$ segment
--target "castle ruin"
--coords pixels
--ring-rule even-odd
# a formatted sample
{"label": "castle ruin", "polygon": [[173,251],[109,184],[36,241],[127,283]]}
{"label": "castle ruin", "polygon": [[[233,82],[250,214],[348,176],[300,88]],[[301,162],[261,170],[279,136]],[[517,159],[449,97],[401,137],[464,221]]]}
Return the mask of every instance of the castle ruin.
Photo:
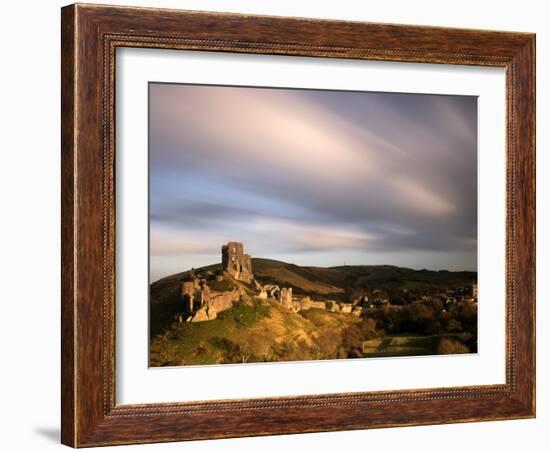
{"label": "castle ruin", "polygon": [[293,309],[293,305],[292,288],[281,288],[279,296],[280,300],[280,304],[285,308],[289,309]]}
{"label": "castle ruin", "polygon": [[[360,318],[363,308],[357,305],[362,301],[368,300],[367,296],[350,303],[340,303],[332,300],[320,301],[313,301],[309,295],[295,296],[292,287],[281,287],[275,284],[260,284],[254,277],[252,271],[251,256],[244,253],[244,248],[242,242],[229,242],[222,246],[222,267],[224,275],[251,285],[255,289],[253,296],[265,303],[269,300],[278,302],[281,307],[294,312],[305,311],[311,309],[319,309],[328,311],[356,315]],[[191,280],[183,281],[181,285],[181,298],[183,302],[183,313],[178,315],[179,321],[200,322],[216,319],[219,313],[231,308],[237,303],[252,300],[242,285],[236,285],[230,290],[215,291],[215,285],[209,288],[208,281],[219,282],[224,280],[224,276],[209,271],[205,273],[196,274],[193,269],[189,275]]]}
{"label": "castle ruin", "polygon": [[247,254],[244,254],[243,244],[240,242],[228,242],[227,244],[222,246],[222,266],[223,270],[236,280],[250,283],[253,281],[253,277],[251,260],[251,256]]}
{"label": "castle ruin", "polygon": [[195,311],[195,286],[193,281],[187,281],[183,283],[181,289],[181,296],[184,302],[185,313],[191,313]]}

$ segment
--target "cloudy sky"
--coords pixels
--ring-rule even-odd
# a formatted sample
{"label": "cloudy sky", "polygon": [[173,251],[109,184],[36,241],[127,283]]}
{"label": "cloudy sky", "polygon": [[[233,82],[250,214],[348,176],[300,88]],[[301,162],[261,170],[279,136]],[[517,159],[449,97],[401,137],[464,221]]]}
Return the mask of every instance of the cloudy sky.
{"label": "cloudy sky", "polygon": [[277,259],[302,265],[329,266],[363,264],[390,264],[422,269],[476,270],[477,264],[477,102],[476,97],[208,86],[151,83],[149,87],[150,101],[149,159],[150,169],[150,281],[187,269],[220,262],[221,245],[228,241],[241,241],[252,256]]}

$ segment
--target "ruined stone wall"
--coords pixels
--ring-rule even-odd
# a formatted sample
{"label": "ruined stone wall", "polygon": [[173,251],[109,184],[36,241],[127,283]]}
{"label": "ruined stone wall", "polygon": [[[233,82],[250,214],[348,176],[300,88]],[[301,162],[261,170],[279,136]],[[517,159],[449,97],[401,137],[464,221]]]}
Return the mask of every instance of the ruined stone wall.
{"label": "ruined stone wall", "polygon": [[278,285],[268,285],[270,284],[263,286],[263,290],[265,290],[267,294],[268,298],[279,298],[280,290],[280,289]]}
{"label": "ruined stone wall", "polygon": [[[216,319],[218,314],[233,307],[234,303],[240,300],[243,293],[241,289],[235,288],[233,291],[220,293],[208,291],[205,303],[186,320],[193,323],[202,322]],[[203,288],[203,293],[207,292]],[[207,286],[204,288],[208,289]]]}
{"label": "ruined stone wall", "polygon": [[182,283],[182,295],[184,295],[193,294],[195,289],[193,281],[187,281]]}
{"label": "ruined stone wall", "polygon": [[183,301],[184,307],[184,311],[187,313],[192,313],[194,310],[194,295],[195,289],[193,281],[187,281],[183,283],[181,289],[181,296]]}
{"label": "ruined stone wall", "polygon": [[241,290],[236,288],[230,292],[225,292],[211,295],[210,299],[208,303],[209,307],[214,309],[218,313],[230,308],[240,299],[241,294]]}
{"label": "ruined stone wall", "polygon": [[324,310],[326,309],[326,305],[324,301],[311,301],[310,304],[310,308],[315,309],[320,309]]}
{"label": "ruined stone wall", "polygon": [[311,298],[308,296],[303,296],[299,303],[300,309],[301,310],[309,310],[311,307]]}
{"label": "ruined stone wall", "polygon": [[243,243],[238,242],[228,242],[227,244],[222,246],[222,269],[234,278],[234,279],[249,283],[253,281],[253,274],[252,269],[251,256],[244,253]]}
{"label": "ruined stone wall", "polygon": [[340,306],[340,312],[343,313],[351,313],[353,308],[352,304],[346,303],[342,303]]}
{"label": "ruined stone wall", "polygon": [[293,309],[292,290],[292,288],[282,288],[280,292],[280,302],[282,306],[288,309]]}

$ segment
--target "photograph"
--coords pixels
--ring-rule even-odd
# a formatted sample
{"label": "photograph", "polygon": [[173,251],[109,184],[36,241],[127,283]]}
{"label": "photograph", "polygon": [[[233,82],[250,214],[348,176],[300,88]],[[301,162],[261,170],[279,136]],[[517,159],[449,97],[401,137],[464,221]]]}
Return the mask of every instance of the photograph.
{"label": "photograph", "polygon": [[[545,304],[540,302],[546,280],[535,271],[544,252],[544,199],[546,178],[536,178],[536,167],[550,157],[535,146],[548,133],[540,125],[541,87],[550,77],[545,41],[550,35],[541,6],[530,0],[515,9],[478,1],[474,8],[438,8],[436,2],[361,3],[259,2],[157,2],[122,0],[118,7],[95,2],[51,5],[32,3],[8,8],[12,70],[5,71],[9,111],[5,193],[17,209],[6,215],[7,273],[7,363],[16,364],[17,372],[7,372],[7,413],[22,420],[10,423],[6,450],[56,450],[62,447],[170,448],[182,440],[192,449],[255,451],[318,449],[404,448],[411,452],[441,449],[474,450],[489,437],[498,451],[535,450],[550,426],[540,409],[545,353],[540,334]],[[20,296],[31,275],[42,295],[27,313]],[[18,18],[32,23],[25,34],[14,28]]]}
{"label": "photograph", "polygon": [[160,83],[149,82],[149,367],[210,365],[477,353],[477,231],[477,96]]}

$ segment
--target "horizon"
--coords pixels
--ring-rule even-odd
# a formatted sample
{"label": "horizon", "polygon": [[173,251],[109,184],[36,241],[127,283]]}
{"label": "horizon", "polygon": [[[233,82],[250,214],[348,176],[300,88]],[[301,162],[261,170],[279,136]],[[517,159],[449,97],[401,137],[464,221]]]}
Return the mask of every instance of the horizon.
{"label": "horizon", "polygon": [[222,244],[241,236],[247,252],[253,256],[268,255],[277,260],[302,266],[332,267],[346,265],[390,265],[415,269],[439,268],[449,271],[477,271],[477,97],[462,96],[222,86],[165,84],[149,83],[149,135],[150,281],[218,261]]}
{"label": "horizon", "polygon": [[[258,259],[277,262],[289,265],[294,265],[300,267],[314,268],[333,269],[344,267],[389,267],[400,268],[415,271],[445,272],[454,273],[477,273],[477,270],[460,269],[456,270],[450,270],[443,268],[416,268],[390,264],[383,264],[379,263],[371,264],[348,264],[323,266],[315,265],[301,265],[294,262],[288,262],[270,258],[262,257],[257,257],[251,256],[252,261]],[[172,274],[163,276],[155,280],[150,280],[150,285],[163,279],[168,278],[181,273],[186,273],[192,270],[200,270],[209,267],[218,265],[222,266],[221,260],[218,262],[212,263],[198,267],[194,267],[179,271]],[[252,273],[254,273],[254,268],[252,268]]]}

